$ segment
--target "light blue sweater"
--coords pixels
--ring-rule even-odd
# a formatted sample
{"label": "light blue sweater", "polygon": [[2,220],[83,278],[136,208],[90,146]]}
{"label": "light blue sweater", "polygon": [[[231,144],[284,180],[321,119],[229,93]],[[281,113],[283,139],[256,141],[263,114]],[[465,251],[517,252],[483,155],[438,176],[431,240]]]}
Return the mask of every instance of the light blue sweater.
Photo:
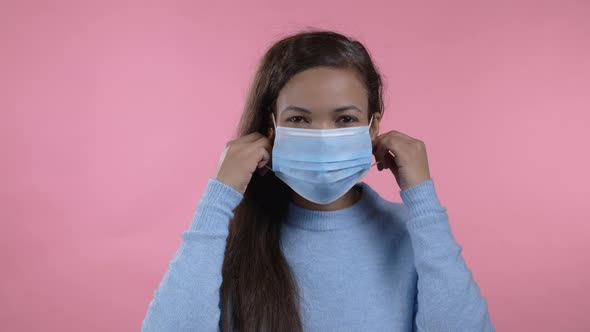
{"label": "light blue sweater", "polygon": [[[403,202],[392,202],[383,198],[364,181],[357,184],[362,191],[361,199],[347,208],[334,211],[308,210],[291,203],[282,229],[281,244],[284,254],[294,274],[301,293],[301,314],[305,331],[470,331],[494,331],[486,302],[461,253],[462,247],[456,243],[451,231],[446,210],[440,203],[435,191],[433,180],[431,179],[399,192]],[[142,324],[142,331],[218,331],[220,318],[219,291],[222,280],[221,272],[229,222],[234,209],[244,197],[236,189],[210,178],[188,229],[183,232],[180,246],[168,265],[168,269],[155,292]]]}

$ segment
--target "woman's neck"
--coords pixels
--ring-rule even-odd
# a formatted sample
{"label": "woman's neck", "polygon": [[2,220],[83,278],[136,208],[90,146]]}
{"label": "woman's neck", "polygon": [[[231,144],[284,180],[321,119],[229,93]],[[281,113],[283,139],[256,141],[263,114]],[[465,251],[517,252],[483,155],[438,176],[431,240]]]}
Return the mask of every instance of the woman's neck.
{"label": "woman's neck", "polygon": [[320,204],[309,201],[293,191],[291,199],[295,204],[303,208],[311,210],[329,211],[338,210],[348,207],[354,204],[361,198],[361,194],[356,187],[351,188],[348,192],[334,202],[327,204]]}

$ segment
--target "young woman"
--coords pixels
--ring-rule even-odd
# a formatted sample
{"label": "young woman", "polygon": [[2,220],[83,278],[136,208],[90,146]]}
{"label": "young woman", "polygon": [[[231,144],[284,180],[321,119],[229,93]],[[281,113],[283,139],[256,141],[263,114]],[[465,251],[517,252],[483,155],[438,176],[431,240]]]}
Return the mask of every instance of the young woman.
{"label": "young woman", "polygon": [[[280,40],[269,49],[259,64],[241,120],[238,137],[226,145],[215,175],[209,180],[189,227],[182,235],[182,241],[150,303],[142,325],[142,331],[391,331],[494,331],[487,305],[461,254],[462,247],[456,243],[451,231],[446,210],[439,202],[429,171],[425,143],[395,130],[379,134],[384,108],[382,98],[382,80],[365,47],[357,41],[332,31],[313,30],[298,33]],[[361,179],[371,167],[374,155],[379,172],[387,168],[399,185],[402,202],[392,202],[383,198]]]}

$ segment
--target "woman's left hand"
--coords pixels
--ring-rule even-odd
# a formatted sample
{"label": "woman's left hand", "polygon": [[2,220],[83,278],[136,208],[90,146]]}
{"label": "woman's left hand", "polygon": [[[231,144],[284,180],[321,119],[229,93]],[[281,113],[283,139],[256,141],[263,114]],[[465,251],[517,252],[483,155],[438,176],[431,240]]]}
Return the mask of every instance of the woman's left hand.
{"label": "woman's left hand", "polygon": [[402,191],[431,178],[429,170],[426,149],[424,142],[394,130],[393,130],[378,136],[373,141],[373,153],[378,163],[378,170],[389,169],[393,173]]}

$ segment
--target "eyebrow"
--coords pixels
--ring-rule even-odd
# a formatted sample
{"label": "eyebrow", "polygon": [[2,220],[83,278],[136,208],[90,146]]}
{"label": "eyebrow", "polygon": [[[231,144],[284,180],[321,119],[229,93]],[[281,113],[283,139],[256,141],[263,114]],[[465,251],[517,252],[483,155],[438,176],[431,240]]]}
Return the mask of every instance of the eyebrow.
{"label": "eyebrow", "polygon": [[[281,111],[281,113],[289,111],[299,111],[310,114],[313,113],[309,110],[298,106],[292,106],[292,105],[285,108]],[[333,112],[340,113],[338,112],[343,112],[349,110],[354,110],[358,112],[362,112],[360,109],[353,105],[344,105],[346,106],[339,107],[333,110]]]}

